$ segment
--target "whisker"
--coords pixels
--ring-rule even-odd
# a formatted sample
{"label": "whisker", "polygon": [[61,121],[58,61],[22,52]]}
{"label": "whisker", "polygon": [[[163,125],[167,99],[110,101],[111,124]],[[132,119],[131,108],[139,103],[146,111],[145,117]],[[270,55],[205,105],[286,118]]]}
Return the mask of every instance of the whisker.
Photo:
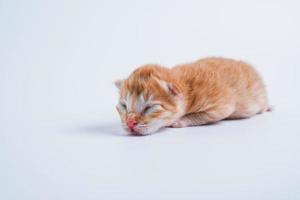
{"label": "whisker", "polygon": [[148,125],[139,125],[136,127],[142,127],[140,128],[148,127]]}
{"label": "whisker", "polygon": [[148,126],[148,124],[138,124],[138,126]]}

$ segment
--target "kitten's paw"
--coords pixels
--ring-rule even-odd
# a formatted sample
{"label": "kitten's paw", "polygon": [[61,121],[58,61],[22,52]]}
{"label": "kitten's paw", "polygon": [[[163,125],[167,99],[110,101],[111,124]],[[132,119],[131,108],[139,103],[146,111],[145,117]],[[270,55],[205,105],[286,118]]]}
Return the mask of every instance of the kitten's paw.
{"label": "kitten's paw", "polygon": [[179,119],[181,120],[178,120],[169,127],[173,128],[183,128],[188,126],[188,124],[185,120]]}
{"label": "kitten's paw", "polygon": [[274,106],[270,105],[265,109],[266,112],[270,112],[274,111]]}

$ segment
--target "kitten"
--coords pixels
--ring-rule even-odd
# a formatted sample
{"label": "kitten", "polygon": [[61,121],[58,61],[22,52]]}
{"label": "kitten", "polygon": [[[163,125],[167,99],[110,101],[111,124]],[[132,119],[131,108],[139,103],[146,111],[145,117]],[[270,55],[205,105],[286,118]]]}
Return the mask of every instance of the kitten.
{"label": "kitten", "polygon": [[269,107],[265,86],[261,78],[254,68],[245,62],[222,58],[206,58],[192,63],[180,65],[170,69],[154,64],[145,65],[137,69],[125,80],[116,81],[115,84],[119,88],[120,98],[117,110],[119,112],[124,129],[134,135],[145,135],[153,133],[163,127],[174,127],[179,128],[184,127],[201,125],[213,123],[225,119],[235,119],[248,118],[264,111],[271,111],[271,107]]}

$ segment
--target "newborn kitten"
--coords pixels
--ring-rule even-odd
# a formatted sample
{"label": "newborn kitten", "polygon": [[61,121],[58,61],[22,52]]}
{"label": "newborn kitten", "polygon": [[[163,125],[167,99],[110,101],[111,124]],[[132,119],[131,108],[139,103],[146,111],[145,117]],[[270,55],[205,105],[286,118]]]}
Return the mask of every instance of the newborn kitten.
{"label": "newborn kitten", "polygon": [[257,72],[248,64],[243,62],[230,59],[220,58],[206,58],[196,62],[187,64],[180,65],[170,69],[157,65],[151,64],[143,66],[137,69],[125,80],[118,81],[114,84],[119,88],[120,98],[117,108],[121,118],[123,127],[129,132],[134,135],[145,135],[153,133],[163,127],[169,126],[178,128],[192,126],[202,125],[216,122],[225,119],[236,119],[247,118],[266,111],[272,111],[268,104],[265,85]]}

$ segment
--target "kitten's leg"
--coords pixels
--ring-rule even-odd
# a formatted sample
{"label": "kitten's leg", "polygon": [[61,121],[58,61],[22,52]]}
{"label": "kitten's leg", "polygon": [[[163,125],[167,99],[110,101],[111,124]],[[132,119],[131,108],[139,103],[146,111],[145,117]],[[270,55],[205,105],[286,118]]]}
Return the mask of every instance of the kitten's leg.
{"label": "kitten's leg", "polygon": [[184,116],[173,124],[171,127],[176,128],[178,128],[190,126],[194,126],[208,124],[216,122],[226,118],[231,115],[234,111],[235,107],[233,104],[228,104],[230,105],[220,106],[219,106],[204,112],[194,113],[188,114]]}

